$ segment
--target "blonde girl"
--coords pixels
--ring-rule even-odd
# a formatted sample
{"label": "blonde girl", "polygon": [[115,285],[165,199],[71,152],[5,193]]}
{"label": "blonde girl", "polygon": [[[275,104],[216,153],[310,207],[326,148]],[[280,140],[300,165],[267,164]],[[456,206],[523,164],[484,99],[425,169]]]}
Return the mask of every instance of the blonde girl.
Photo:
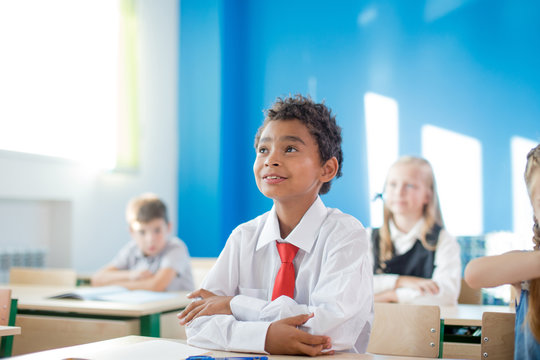
{"label": "blonde girl", "polygon": [[445,230],[441,215],[432,167],[427,160],[418,157],[404,156],[397,160],[390,168],[387,176],[383,195],[384,203],[384,222],[381,228],[371,230],[372,257],[374,268],[374,285],[375,301],[446,305],[456,305],[460,290],[461,274],[460,249],[456,240]]}
{"label": "blonde girl", "polygon": [[493,287],[505,284],[512,284],[516,291],[516,313],[514,359],[537,359],[540,354],[540,253],[540,236],[539,220],[540,216],[540,144],[529,152],[527,156],[527,163],[524,176],[528,192],[533,208],[534,216],[533,235],[534,251],[513,251],[501,255],[485,257],[472,260],[465,269],[465,280],[472,288]]}

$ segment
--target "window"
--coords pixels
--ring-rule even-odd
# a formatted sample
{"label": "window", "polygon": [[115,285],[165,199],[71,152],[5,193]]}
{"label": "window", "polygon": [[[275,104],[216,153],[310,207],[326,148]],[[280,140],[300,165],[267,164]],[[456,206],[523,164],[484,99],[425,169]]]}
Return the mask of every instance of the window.
{"label": "window", "polygon": [[423,125],[422,130],[422,149],[423,155],[432,165],[436,177],[437,187],[443,217],[446,227],[451,234],[458,235],[480,235],[483,231],[482,160],[481,145],[478,139],[430,125]]}
{"label": "window", "polygon": [[[366,132],[367,158],[369,181],[369,191],[370,197],[374,198],[377,194],[382,192],[388,170],[392,164],[398,158],[398,146],[399,142],[398,135],[398,104],[394,99],[373,93],[366,93],[364,97]],[[375,201],[370,204],[370,226],[375,227],[380,227],[383,222],[383,201]]]}
{"label": "window", "polygon": [[120,154],[127,150],[118,151],[118,126],[133,126],[133,121],[118,122],[119,118],[136,116],[127,110],[133,107],[134,96],[123,92],[127,81],[133,78],[118,70],[128,72],[131,68],[123,66],[129,58],[133,44],[123,40],[130,37],[129,18],[120,16],[129,12],[129,1],[122,2],[107,0],[5,0],[0,3],[0,45],[2,49],[0,66],[0,149],[71,159],[86,164],[104,168],[115,168]]}
{"label": "window", "polygon": [[524,249],[530,249],[532,245],[531,239],[532,235],[533,216],[533,212],[524,179],[524,174],[526,163],[526,156],[531,149],[535,147],[537,143],[531,140],[519,137],[511,137],[512,181],[513,207],[513,229],[516,234],[522,235],[523,243],[519,245]]}

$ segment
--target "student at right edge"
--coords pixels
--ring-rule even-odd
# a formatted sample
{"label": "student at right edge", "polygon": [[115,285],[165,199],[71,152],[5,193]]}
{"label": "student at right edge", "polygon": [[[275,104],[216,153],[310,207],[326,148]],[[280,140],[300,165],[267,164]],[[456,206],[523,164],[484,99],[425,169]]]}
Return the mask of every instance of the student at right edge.
{"label": "student at right edge", "polygon": [[514,360],[531,359],[540,359],[540,250],[540,228],[539,224],[540,214],[540,145],[538,145],[527,154],[527,162],[524,176],[527,189],[533,209],[533,237],[534,251],[513,251],[500,255],[483,257],[471,260],[465,270],[465,280],[473,288],[494,287],[510,283],[516,291],[515,301],[516,305]]}

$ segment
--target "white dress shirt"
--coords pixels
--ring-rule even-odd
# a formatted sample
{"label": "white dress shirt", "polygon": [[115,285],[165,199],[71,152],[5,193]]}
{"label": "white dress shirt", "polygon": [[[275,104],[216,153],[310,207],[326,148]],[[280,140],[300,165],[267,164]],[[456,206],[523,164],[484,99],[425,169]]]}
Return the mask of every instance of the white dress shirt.
{"label": "white dress shirt", "polygon": [[[188,344],[204,348],[251,352],[264,352],[266,335],[270,323],[284,318],[301,314],[315,313],[300,329],[312,334],[330,336],[334,349],[363,353],[367,348],[373,316],[372,270],[368,253],[369,246],[365,230],[358,220],[336,209],[326,208],[318,197],[286,239],[281,240],[279,225],[275,209],[237,227],[230,236],[216,263],[203,283],[203,287],[219,295],[234,296],[231,302],[232,315],[216,315],[199,317],[186,326]],[[296,276],[294,300],[284,295],[271,302],[275,277],[281,264],[275,241],[286,241],[300,248],[293,262]]]}
{"label": "white dress shirt", "polygon": [[[435,267],[431,279],[439,286],[439,293],[435,295],[423,294],[418,290],[409,288],[399,288],[395,290],[400,303],[424,304],[439,305],[456,305],[460,293],[462,268],[461,268],[460,247],[456,239],[452,236],[443,228],[440,232],[435,253],[434,263]],[[422,229],[424,225],[423,217],[408,233],[404,233],[399,230],[391,220],[390,223],[390,232],[396,255],[402,255],[411,249],[414,245],[416,240],[420,238]],[[395,274],[374,274],[374,292],[375,294],[388,290],[394,289],[399,275]],[[373,256],[371,238],[372,229],[368,229],[368,235],[370,239],[370,258],[373,262]]]}

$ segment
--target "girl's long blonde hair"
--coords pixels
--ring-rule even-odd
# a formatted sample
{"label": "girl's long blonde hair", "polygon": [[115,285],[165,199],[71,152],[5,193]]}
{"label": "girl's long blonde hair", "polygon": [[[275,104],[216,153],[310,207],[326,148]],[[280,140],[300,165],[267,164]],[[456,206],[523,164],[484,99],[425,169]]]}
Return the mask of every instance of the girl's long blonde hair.
{"label": "girl's long blonde hair", "polygon": [[[425,249],[434,251],[436,247],[427,242],[426,236],[435,224],[444,227],[441,213],[433,170],[429,162],[423,158],[410,156],[403,156],[396,161],[392,166],[403,165],[409,165],[416,166],[424,172],[428,187],[432,193],[431,200],[424,206],[423,215],[425,221],[421,234],[420,240]],[[384,214],[383,225],[380,229],[379,256],[379,263],[383,266],[386,261],[392,258],[393,252],[393,245],[391,239],[389,223],[393,219],[393,215],[389,208],[384,204]]]}
{"label": "girl's long blonde hair", "polygon": [[[529,290],[529,307],[527,313],[527,319],[532,333],[536,339],[536,340],[540,342],[540,278],[537,278],[530,281]],[[540,173],[536,174],[538,172],[540,172],[540,143],[527,154],[527,163],[524,175],[530,198],[532,195],[532,182],[534,173],[537,177],[536,181],[540,181]],[[534,250],[540,250],[540,230],[538,220],[534,215],[533,236]]]}

